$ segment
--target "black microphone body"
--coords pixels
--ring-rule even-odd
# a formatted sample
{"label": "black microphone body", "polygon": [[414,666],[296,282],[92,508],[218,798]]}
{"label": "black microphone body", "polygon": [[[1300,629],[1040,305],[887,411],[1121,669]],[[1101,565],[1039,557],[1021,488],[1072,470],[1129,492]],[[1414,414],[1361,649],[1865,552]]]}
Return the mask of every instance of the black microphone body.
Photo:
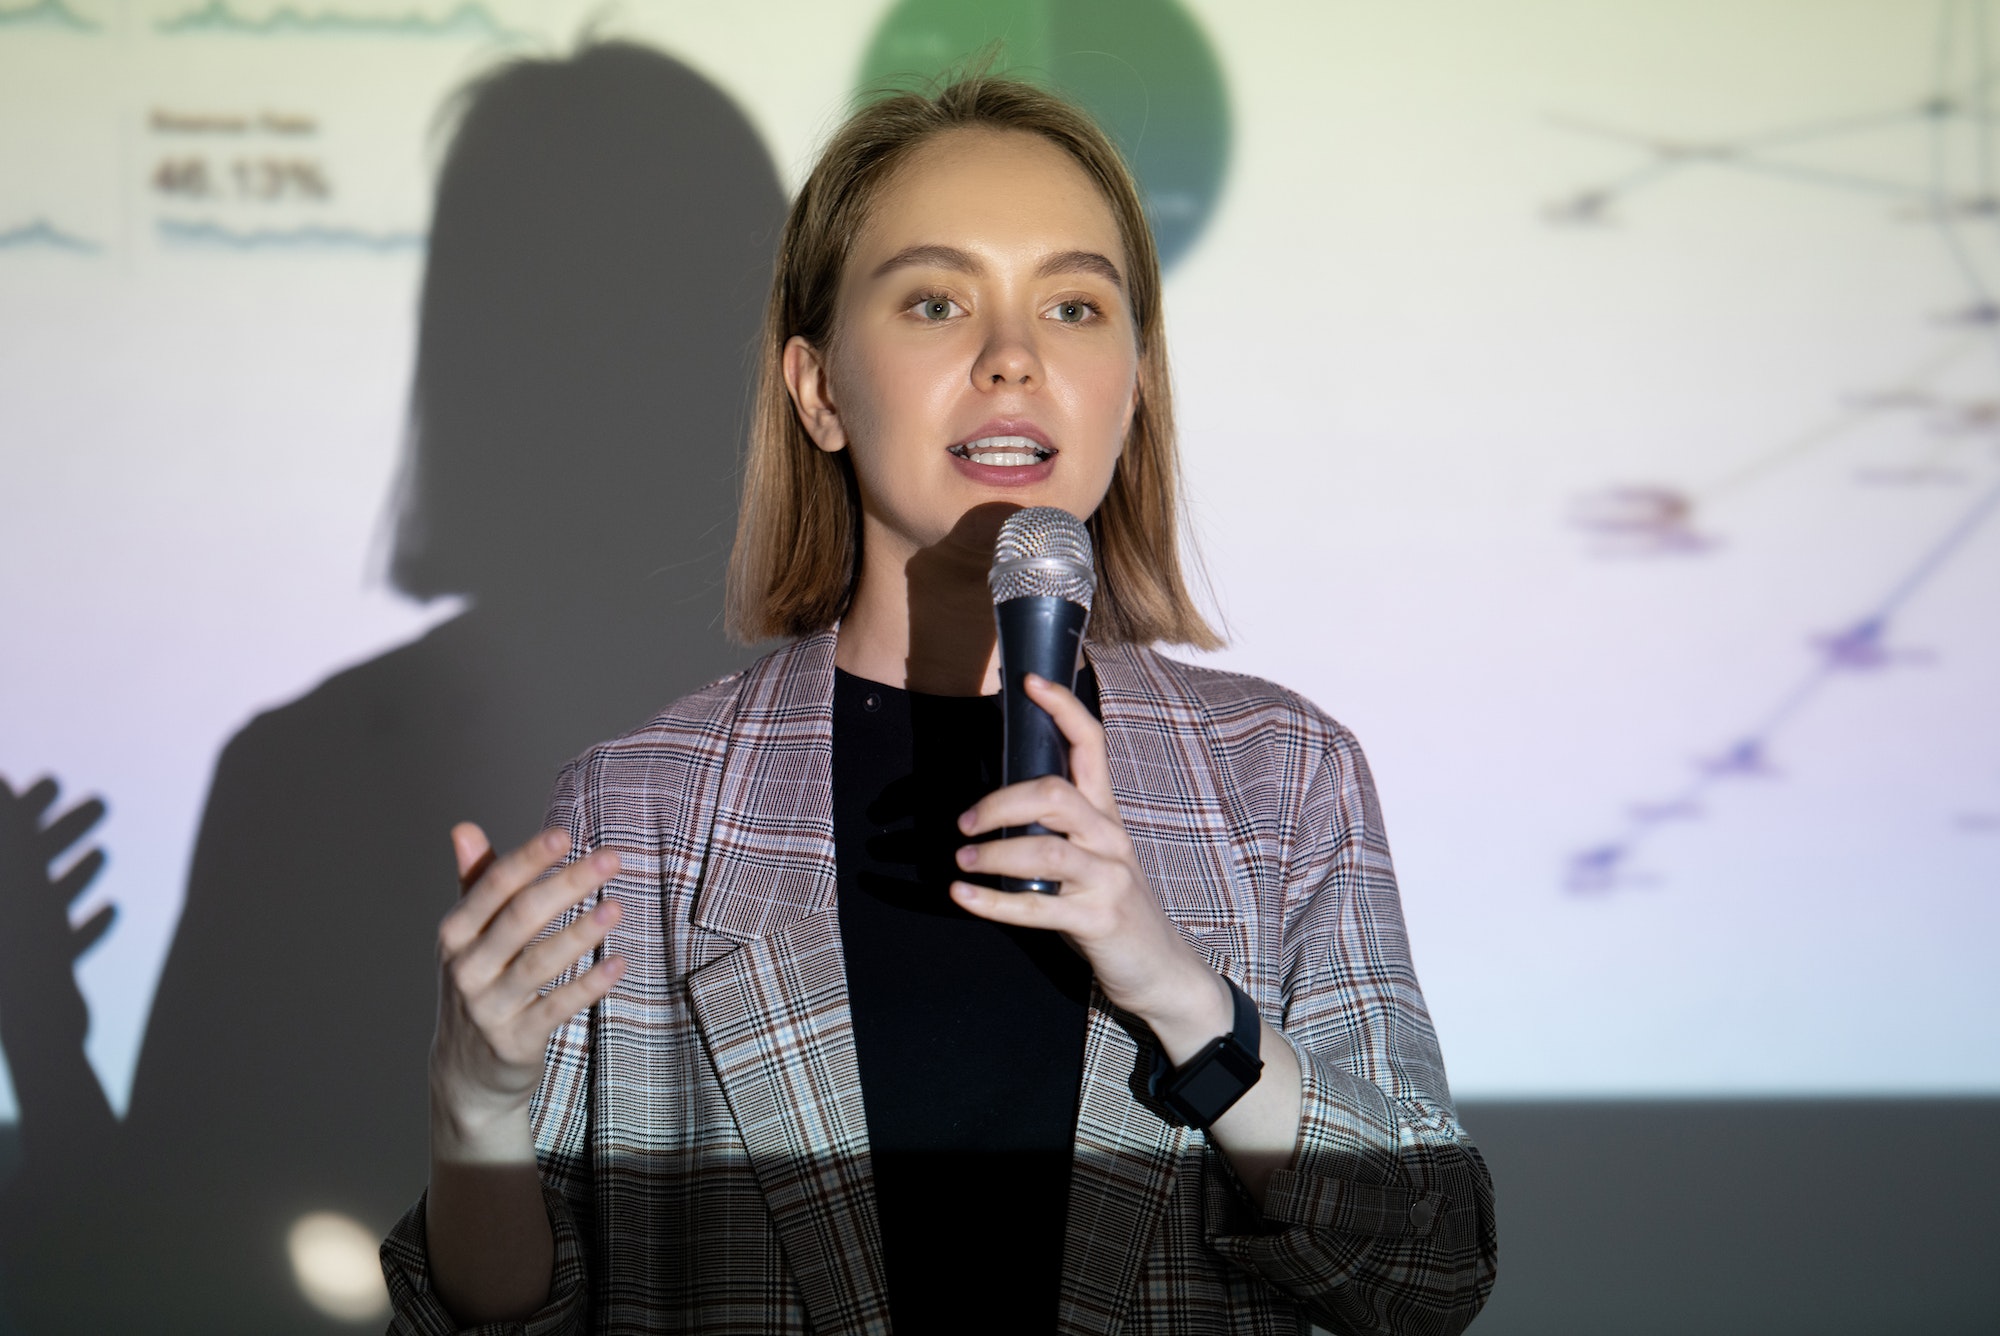
{"label": "black microphone body", "polygon": [[[1069,744],[1051,716],[1025,694],[1025,678],[1032,673],[1073,691],[1096,584],[1092,546],[1085,523],[1057,507],[1031,507],[1013,513],[1000,528],[989,582],[993,591],[1000,657],[1004,735],[1002,784],[1010,785],[1051,775],[1068,777]],[[1002,890],[1058,893],[1059,881],[1001,877]],[[1004,836],[1061,834],[1038,824],[1003,830]]]}
{"label": "black microphone body", "polygon": [[[1000,649],[1004,737],[1001,783],[1008,785],[1049,775],[1068,776],[1069,744],[1052,717],[1025,694],[1025,677],[1032,673],[1073,691],[1089,611],[1083,605],[1056,595],[1018,597],[995,605]],[[1002,877],[1002,890],[1056,893],[1060,884],[1049,880]],[[1036,823],[1004,831],[1004,836],[1056,834]]]}

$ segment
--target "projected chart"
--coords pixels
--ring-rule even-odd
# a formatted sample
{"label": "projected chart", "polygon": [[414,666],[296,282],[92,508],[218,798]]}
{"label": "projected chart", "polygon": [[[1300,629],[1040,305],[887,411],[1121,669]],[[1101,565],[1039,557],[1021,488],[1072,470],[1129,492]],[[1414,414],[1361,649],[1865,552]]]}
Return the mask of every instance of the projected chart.
{"label": "projected chart", "polygon": [[93,152],[55,163],[29,161],[0,188],[0,251],[40,251],[99,257],[148,241],[173,250],[396,253],[422,249],[424,239],[421,184],[369,139],[337,132],[341,119],[280,102],[160,99],[132,125],[118,126],[107,117]]}
{"label": "projected chart", "polygon": [[505,27],[484,4],[469,2],[435,15],[416,10],[372,12],[358,9],[283,6],[259,11],[240,9],[227,0],[210,0],[203,5],[156,21],[155,30],[168,35],[222,34],[257,37],[335,36],[422,38],[498,39],[521,35]]}
{"label": "projected chart", "polygon": [[0,230],[0,250],[23,250],[42,248],[91,255],[100,253],[103,248],[99,243],[70,233],[42,218],[38,218],[30,222]]}
{"label": "projected chart", "polygon": [[[220,748],[254,716],[427,631],[439,616],[384,589],[377,559],[405,445],[435,177],[468,87],[514,56],[561,61],[592,39],[633,39],[684,62],[740,106],[793,187],[858,89],[920,84],[979,56],[1084,102],[1131,153],[1171,271],[1166,301],[1191,507],[1240,668],[1296,689],[1357,730],[1375,766],[1424,983],[1462,1094],[1993,1089],[1987,972],[2000,837],[1999,643],[1992,618],[2000,543],[2000,65],[1993,5],[1856,0],[1822,21],[1812,0],[1746,6],[1316,5],[1257,12],[1196,0],[779,0],[753,7],[656,0],[603,12],[578,0],[0,0],[0,435],[21,483],[0,489],[0,609],[23,633],[0,674],[0,775],[106,799],[106,867],[76,917],[113,903],[118,922],[77,966],[91,1009],[89,1059],[122,1110]],[[1852,988],[1864,968],[1902,990],[1891,1004]]]}
{"label": "projected chart", "polygon": [[427,206],[422,147],[441,109],[439,100],[481,60],[522,47],[525,33],[503,21],[493,3],[260,3],[256,0],[139,0],[118,8],[97,0],[0,0],[0,75],[9,81],[10,104],[36,111],[0,122],[0,254],[133,259],[174,252],[245,256],[368,256],[422,252]]}
{"label": "projected chart", "polygon": [[340,178],[329,162],[317,118],[309,114],[266,108],[257,112],[191,112],[160,108],[150,114],[149,141],[159,146],[147,186],[161,208],[154,222],[156,237],[165,244],[243,251],[324,248],[365,252],[389,252],[422,248],[424,237],[419,227],[367,227],[340,218]]}
{"label": "projected chart", "polygon": [[104,26],[101,20],[64,0],[31,0],[30,3],[0,6],[0,31],[41,29],[87,33],[101,32]]}
{"label": "projected chart", "polygon": [[[1800,671],[1790,682],[1772,682],[1768,710],[1732,731],[1720,720],[1712,749],[1683,781],[1631,805],[1625,827],[1576,853],[1566,875],[1570,890],[1595,894],[1672,875],[1641,870],[1638,856],[1672,825],[1714,816],[1733,786],[1782,777],[1785,733],[1838,682],[1909,670],[1950,671],[1950,646],[1909,644],[1899,636],[1904,616],[1946,571],[1973,562],[2000,601],[1992,544],[2000,519],[2000,157],[1996,157],[1988,3],[1977,0],[1940,9],[1933,79],[1901,106],[1836,115],[1724,140],[1689,141],[1565,116],[1558,129],[1629,146],[1639,161],[1623,176],[1578,190],[1548,207],[1546,218],[1557,227],[1604,227],[1638,215],[1647,197],[1697,172],[1734,173],[1772,179],[1881,210],[1885,227],[1922,229],[1933,239],[1938,266],[1952,275],[1959,298],[1945,310],[1909,310],[1909,344],[1920,351],[1903,367],[1888,367],[1876,383],[1847,388],[1822,419],[1750,456],[1717,477],[1690,484],[1623,484],[1579,499],[1570,518],[1597,557],[1728,561],[1731,508],[1749,492],[1783,487],[1790,471],[1835,451],[1849,450],[1851,486],[1882,492],[1937,488],[1964,498],[1925,545],[1902,560],[1884,543],[1875,587],[1854,589],[1848,620],[1804,631]],[[1940,825],[1975,834],[2000,827],[1971,808],[1961,814],[1939,813]]]}
{"label": "projected chart", "polygon": [[[88,1053],[115,1108],[123,1105],[156,976],[173,932],[204,787],[218,747],[257,708],[295,696],[339,665],[433,621],[368,584],[366,550],[392,480],[407,404],[411,327],[429,229],[433,137],[450,128],[454,93],[517,46],[501,0],[0,0],[0,336],[0,431],[14,483],[0,528],[16,557],[34,551],[61,565],[67,585],[35,575],[0,592],[12,624],[45,628],[25,635],[5,695],[28,706],[6,712],[0,774],[18,786],[50,773],[81,797],[100,792],[113,811],[101,835],[111,861],[79,914],[114,905],[117,923],[77,963],[91,1010]],[[208,599],[211,643],[232,645],[229,669],[186,669],[181,628],[153,626],[139,655],[99,645],[81,672],[64,658],[81,639],[59,629],[70,607],[123,605],[121,589],[158,579],[149,606]],[[113,753],[90,742],[86,685],[97,673],[124,674],[126,698],[160,683],[179,693]],[[290,494],[294,514],[253,541],[284,550],[241,560],[185,533],[241,533],[233,498],[272,492]],[[315,623],[273,636],[268,614],[246,629],[216,630],[261,598],[312,604]],[[127,624],[107,613],[90,623],[115,642]],[[0,1125],[14,1116],[13,1091],[0,1078]],[[118,554],[129,541],[154,554],[137,564]]]}

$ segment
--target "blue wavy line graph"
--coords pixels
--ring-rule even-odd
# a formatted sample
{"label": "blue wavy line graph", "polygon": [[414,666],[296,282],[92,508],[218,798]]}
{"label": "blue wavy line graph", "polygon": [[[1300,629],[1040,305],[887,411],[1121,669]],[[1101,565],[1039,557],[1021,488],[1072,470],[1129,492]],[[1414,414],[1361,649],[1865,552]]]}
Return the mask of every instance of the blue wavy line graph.
{"label": "blue wavy line graph", "polygon": [[286,4],[258,18],[240,13],[224,0],[209,0],[203,6],[158,22],[155,30],[165,34],[221,33],[263,37],[304,36],[372,36],[377,37],[510,39],[524,35],[501,24],[483,4],[469,0],[439,18],[417,13],[393,14],[357,14],[334,10],[305,11]]}
{"label": "blue wavy line graph", "polygon": [[41,217],[26,223],[0,231],[0,249],[55,249],[80,254],[100,254],[104,250],[100,244],[83,237],[67,232]]}
{"label": "blue wavy line graph", "polygon": [[61,0],[35,0],[35,3],[13,8],[0,8],[0,28],[57,28],[75,32],[97,32],[102,26],[78,13]]}
{"label": "blue wavy line graph", "polygon": [[427,236],[419,232],[375,232],[354,228],[313,224],[290,228],[261,228],[235,229],[207,220],[159,219],[155,228],[159,239],[168,244],[246,252],[334,250],[383,254],[417,252],[426,248]]}

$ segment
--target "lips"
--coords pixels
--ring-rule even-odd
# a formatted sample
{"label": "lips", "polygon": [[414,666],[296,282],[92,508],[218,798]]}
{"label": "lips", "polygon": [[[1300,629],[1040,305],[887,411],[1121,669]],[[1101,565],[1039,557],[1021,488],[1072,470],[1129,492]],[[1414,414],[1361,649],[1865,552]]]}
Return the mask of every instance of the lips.
{"label": "lips", "polygon": [[992,434],[950,446],[948,452],[960,459],[986,467],[1029,467],[1052,458],[1057,452],[1053,447],[1030,436],[1018,434]]}

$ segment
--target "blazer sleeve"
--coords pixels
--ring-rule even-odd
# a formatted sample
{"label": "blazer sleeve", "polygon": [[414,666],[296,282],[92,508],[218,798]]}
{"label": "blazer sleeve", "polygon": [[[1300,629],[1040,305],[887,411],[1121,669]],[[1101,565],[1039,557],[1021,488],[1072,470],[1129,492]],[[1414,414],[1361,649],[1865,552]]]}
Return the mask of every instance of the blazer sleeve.
{"label": "blazer sleeve", "polygon": [[1417,983],[1375,792],[1365,759],[1352,735],[1335,724],[1300,807],[1284,875],[1280,1030],[1298,1053],[1302,1077],[1301,1123],[1293,1160],[1270,1179],[1261,1216],[1214,1149],[1205,1206],[1208,1238],[1219,1253],[1297,1298],[1318,1323],[1344,1335],[1452,1336],[1475,1318],[1495,1279],[1497,1249],[1490,1175],[1454,1113],[1435,1034]]}
{"label": "blazer sleeve", "polygon": [[[548,1302],[525,1320],[459,1327],[431,1288],[426,1239],[425,1198],[404,1215],[381,1246],[381,1261],[392,1304],[390,1336],[582,1336],[587,1329],[590,1289],[586,1260],[591,1251],[587,1228],[593,1217],[594,1192],[587,1149],[593,1010],[578,1012],[553,1033],[547,1050],[543,1076],[531,1103],[530,1115],[544,1197],[554,1234],[554,1263]],[[571,762],[559,776],[543,829],[560,825],[570,832],[573,853],[559,867],[593,852],[600,840],[599,826],[591,811],[590,757]],[[555,920],[543,935],[558,932],[595,903],[595,895]],[[594,951],[575,962],[551,987],[560,986],[589,968],[597,955]]]}

